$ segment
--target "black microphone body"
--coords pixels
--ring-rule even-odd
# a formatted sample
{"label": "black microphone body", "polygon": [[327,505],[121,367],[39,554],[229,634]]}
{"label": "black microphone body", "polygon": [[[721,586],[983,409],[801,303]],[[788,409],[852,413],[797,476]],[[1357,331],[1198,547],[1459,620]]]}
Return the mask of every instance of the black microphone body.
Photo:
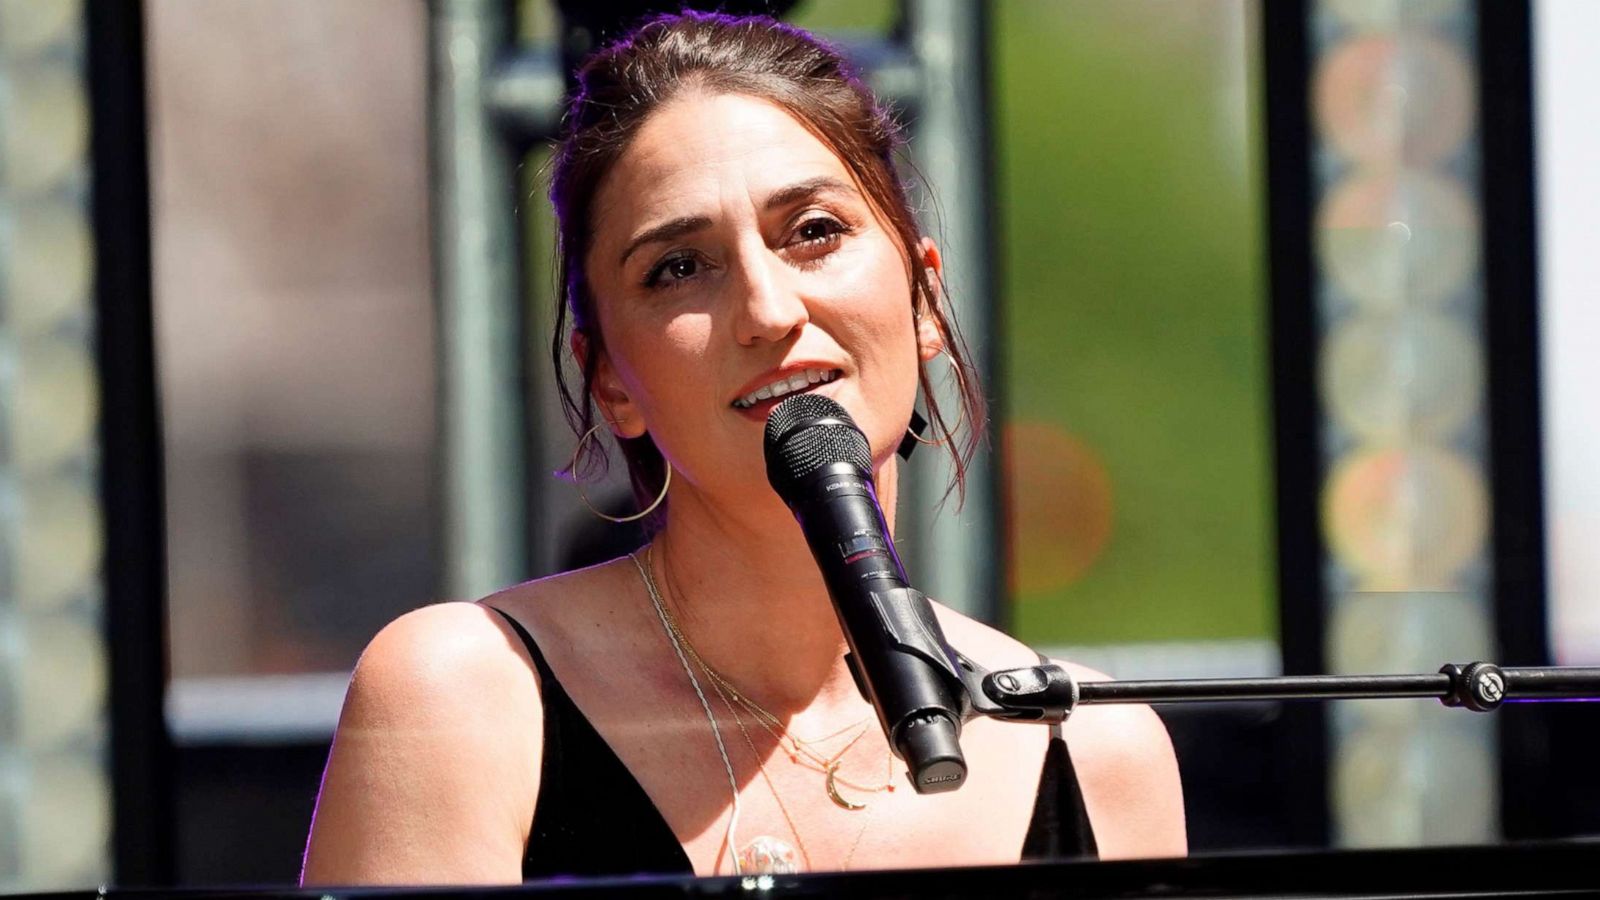
{"label": "black microphone body", "polygon": [[906,762],[914,789],[921,793],[954,790],[965,780],[966,768],[958,740],[965,698],[952,656],[926,598],[911,588],[896,552],[876,494],[867,441],[840,405],[820,395],[802,394],[780,403],[769,416],[765,446],[769,479],[797,519],[828,590],[850,649],[849,663],[859,688],[875,709],[893,750]]}

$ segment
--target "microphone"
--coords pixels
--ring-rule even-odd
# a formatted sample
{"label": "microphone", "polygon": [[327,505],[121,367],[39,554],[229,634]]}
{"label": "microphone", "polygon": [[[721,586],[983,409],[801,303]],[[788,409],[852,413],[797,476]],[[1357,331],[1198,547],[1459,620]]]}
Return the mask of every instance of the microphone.
{"label": "microphone", "polygon": [[850,650],[845,659],[861,694],[874,706],[891,747],[906,763],[913,788],[920,794],[955,790],[965,781],[966,767],[958,739],[968,700],[955,660],[925,596],[911,588],[894,546],[876,495],[869,442],[840,404],[818,394],[802,393],[780,402],[770,413],[765,428],[764,453],[769,481],[796,517],[825,582]]}

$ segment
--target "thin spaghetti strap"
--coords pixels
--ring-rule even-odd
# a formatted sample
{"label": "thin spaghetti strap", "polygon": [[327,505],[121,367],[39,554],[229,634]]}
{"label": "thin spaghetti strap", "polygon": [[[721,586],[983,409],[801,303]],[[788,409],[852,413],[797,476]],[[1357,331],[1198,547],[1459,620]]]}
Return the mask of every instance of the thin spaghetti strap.
{"label": "thin spaghetti strap", "polygon": [[[1061,724],[1056,722],[1050,729],[1050,738],[1040,776],[1038,793],[1028,833],[1025,838],[1021,858],[1025,860],[1098,856],[1097,844]],[[1039,654],[1040,666],[1053,664],[1044,654]]]}
{"label": "thin spaghetti strap", "polygon": [[[1064,741],[1061,722],[1057,722],[1050,726],[1050,732],[1052,741]],[[1041,666],[1053,665],[1050,659],[1043,654],[1036,651]]]}
{"label": "thin spaghetti strap", "polygon": [[541,683],[545,685],[548,692],[550,686],[558,684],[536,643],[531,635],[522,624],[509,614],[498,608],[485,603],[480,603],[480,605],[497,613],[508,622],[524,644],[533,662],[540,677]]}
{"label": "thin spaghetti strap", "polygon": [[[540,749],[538,793],[521,866],[524,879],[580,874],[693,873],[693,866],[680,842],[655,803],[559,683],[529,631],[505,611],[480,602],[506,619],[526,647],[541,682],[539,690],[543,708],[543,738]],[[626,851],[618,849],[619,834],[626,837]]]}

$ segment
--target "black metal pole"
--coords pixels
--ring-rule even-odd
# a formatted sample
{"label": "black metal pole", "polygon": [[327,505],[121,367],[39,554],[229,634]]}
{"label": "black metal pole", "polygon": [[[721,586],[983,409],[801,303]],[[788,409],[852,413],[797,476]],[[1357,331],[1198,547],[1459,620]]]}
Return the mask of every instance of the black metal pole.
{"label": "black metal pole", "polygon": [[[1540,305],[1536,203],[1533,14],[1525,0],[1479,0],[1477,13],[1483,221],[1482,240],[1485,292],[1486,391],[1492,512],[1495,618],[1498,654],[1554,664],[1548,636],[1541,388]],[[1600,718],[1581,708],[1531,705],[1507,711],[1497,722],[1500,741],[1500,816],[1504,836],[1510,840],[1559,837],[1600,831],[1600,773],[1593,764],[1593,748],[1600,739]]]}
{"label": "black metal pole", "polygon": [[[1078,704],[1203,702],[1247,700],[1312,700],[1413,697],[1447,699],[1458,693],[1460,676],[1440,673],[1262,678],[1081,682]],[[1493,702],[1600,699],[1600,667],[1496,668],[1502,678],[1503,694]]]}
{"label": "black metal pole", "polygon": [[[1284,673],[1304,676],[1325,671],[1323,642],[1326,589],[1322,579],[1327,557],[1320,529],[1321,431],[1315,367],[1316,330],[1313,300],[1311,146],[1309,91],[1308,9],[1305,0],[1274,0],[1259,5],[1266,179],[1271,374],[1280,638]],[[1281,708],[1280,746],[1275,756],[1282,768],[1272,775],[1284,786],[1286,812],[1291,823],[1284,842],[1293,845],[1327,845],[1329,838],[1327,722],[1322,708],[1294,705]]]}
{"label": "black metal pole", "polygon": [[1079,704],[1209,702],[1213,701],[1343,699],[1389,697],[1444,697],[1450,689],[1451,679],[1445,674],[1427,675],[1307,676],[1269,678],[1119,681],[1085,682],[1079,685],[1080,695]]}
{"label": "black metal pole", "polygon": [[1434,674],[1324,675],[1283,677],[1123,681],[1077,681],[1061,666],[1047,665],[986,672],[960,656],[973,713],[1015,721],[1059,721],[1078,706],[1101,704],[1144,704],[1278,700],[1436,698],[1448,705],[1487,713],[1508,702],[1600,699],[1600,667],[1501,667],[1488,662],[1446,665]]}
{"label": "black metal pole", "polygon": [[101,487],[105,534],[104,579],[111,690],[110,711],[114,879],[118,885],[169,885],[175,877],[172,754],[163,708],[167,672],[163,469],[153,328],[143,22],[143,4],[137,0],[85,3],[92,118],[93,214],[96,243],[95,299],[101,403]]}

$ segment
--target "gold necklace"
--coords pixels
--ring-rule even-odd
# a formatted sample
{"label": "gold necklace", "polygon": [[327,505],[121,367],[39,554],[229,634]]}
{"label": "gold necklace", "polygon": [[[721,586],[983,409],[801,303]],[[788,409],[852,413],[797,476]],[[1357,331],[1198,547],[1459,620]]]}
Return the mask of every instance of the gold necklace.
{"label": "gold necklace", "polygon": [[[761,755],[730,698],[713,681],[713,687],[731,714],[746,744],[756,761],[758,768],[791,832],[794,836],[807,869],[815,872],[815,867],[794,820],[783,803],[780,794],[766,769]],[[870,821],[863,821],[839,867],[839,871],[847,871]]]}
{"label": "gold necklace", "polygon": [[635,553],[628,554],[641,576],[654,609],[710,724],[712,735],[728,778],[731,795],[731,809],[724,842],[732,859],[734,874],[743,874],[746,870],[764,873],[789,873],[798,870],[793,860],[793,849],[780,840],[762,834],[741,849],[737,844],[737,826],[741,811],[739,794],[732,766],[718,724],[680,643],[669,624],[666,609],[648,566],[649,550],[646,550],[646,561],[641,561]]}
{"label": "gold necklace", "polygon": [[[861,785],[846,778],[839,774],[842,757],[866,734],[868,727],[863,725],[854,738],[830,757],[821,757],[801,747],[786,750],[791,761],[802,766],[806,764],[794,750],[808,757],[814,765],[808,767],[824,775],[824,788],[831,801],[845,810],[858,811],[866,808],[866,804],[851,801],[838,792],[838,784],[858,790],[869,792],[893,791],[892,772],[892,757],[886,750],[884,783],[879,785]],[[782,746],[786,736],[758,718],[757,722]],[[737,717],[737,710],[722,691],[726,684],[718,684],[713,675],[712,683]]]}
{"label": "gold necklace", "polygon": [[[737,849],[736,828],[740,810],[738,793],[735,787],[726,841],[732,855],[735,874],[745,871],[779,873],[796,871],[792,859],[792,849],[780,840],[763,835],[757,837],[744,847]],[[650,564],[654,544],[646,548],[644,562],[634,554],[629,555],[641,575],[653,606],[711,724],[714,739],[726,767],[731,789],[734,781],[731,765],[721,738],[720,729],[688,664],[685,647],[687,641],[668,612],[654,581]],[[792,833],[808,868],[815,868],[799,831],[765,768],[763,759],[739,716],[718,681],[733,689],[695,654],[695,661],[711,676],[715,676],[713,687],[728,708],[784,818]],[[848,870],[871,819],[864,819],[840,865],[840,871]],[[849,749],[865,732],[864,728],[838,755]],[[886,778],[892,777],[892,755],[887,761]],[[766,715],[776,720],[771,714],[757,706]],[[830,795],[838,802],[839,798],[830,790]],[[864,804],[854,808],[864,810]]]}
{"label": "gold necklace", "polygon": [[684,642],[691,658],[737,702],[749,712],[782,731],[786,739],[798,746],[820,745],[852,729],[865,727],[872,717],[869,715],[822,737],[805,739],[792,735],[777,716],[743,694],[723,676],[705,662],[693,648],[669,612],[669,619],[680,640]]}
{"label": "gold necklace", "polygon": [[[802,764],[800,755],[807,757],[814,765],[815,770],[824,775],[824,789],[832,802],[846,810],[857,811],[865,809],[867,804],[850,801],[838,792],[838,784],[867,793],[894,792],[892,754],[885,748],[885,782],[877,785],[862,785],[839,774],[842,756],[865,734],[870,716],[858,723],[863,728],[847,745],[831,758],[818,755],[806,747],[804,743],[818,743],[836,736],[854,725],[825,737],[803,742],[789,733],[777,716],[747,697],[705,662],[682,631],[675,618],[662,602],[659,609],[673,639],[707,676],[719,693],[725,692],[755,716],[758,723],[782,746],[786,738],[790,743],[789,755],[792,762]],[[654,580],[652,562],[653,543],[645,550],[645,564],[640,571],[646,572],[647,586],[654,594],[660,594]]]}
{"label": "gold necklace", "polygon": [[780,812],[794,837],[798,848],[808,870],[814,868],[808,851],[798,828],[783,802],[779,793],[766,770],[762,756],[756,747],[735,706],[714,682],[713,687],[731,714],[739,731],[756,762],[759,772],[772,794]]}
{"label": "gold necklace", "polygon": [[[857,721],[823,737],[812,739],[801,739],[791,734],[778,717],[738,691],[729,681],[714,670],[691,649],[689,655],[704,672],[748,712],[755,716],[770,733],[795,745],[794,751],[790,751],[792,758],[796,751],[807,754],[813,761],[824,762],[822,758],[807,750],[807,746],[821,744],[836,737],[853,728],[859,728],[856,738],[852,738],[852,744],[866,731],[870,716]],[[687,638],[679,631],[679,639],[687,643]]]}
{"label": "gold necklace", "polygon": [[[835,804],[847,810],[856,811],[866,808],[866,804],[854,802],[842,796],[836,788],[841,785],[860,791],[871,793],[894,791],[892,764],[892,755],[885,749],[885,773],[883,783],[875,785],[863,785],[844,777],[839,771],[842,764],[842,757],[869,729],[864,725],[854,738],[843,748],[830,757],[823,757],[799,746],[786,749],[792,762],[808,767],[824,775],[824,789]],[[757,714],[757,721],[782,747],[784,739],[789,736],[782,732],[780,722],[776,727],[761,719],[761,714],[772,715],[759,708],[751,711],[747,705],[746,710]],[[725,681],[719,685],[715,673],[701,664],[718,689],[729,688]]]}
{"label": "gold necklace", "polygon": [[840,865],[840,870],[845,871],[849,870],[851,861],[857,849],[869,823],[864,821],[852,843],[850,848]]}
{"label": "gold necklace", "polygon": [[[798,737],[788,732],[778,717],[745,695],[704,661],[683,632],[676,618],[669,609],[664,609],[666,619],[675,636],[683,645],[687,653],[708,676],[713,679],[738,702],[753,714],[768,721],[783,731],[784,738],[798,745],[811,745],[824,743],[856,727],[864,725],[872,719],[872,714],[822,737],[807,739]],[[653,544],[645,550],[647,565],[652,560]],[[677,590],[669,573],[667,580],[669,587]]]}
{"label": "gold necklace", "polygon": [[[792,761],[799,763],[798,755],[803,754],[819,766],[818,771],[825,771],[826,767],[834,763],[867,732],[870,716],[822,738],[803,740],[791,735],[777,716],[743,695],[726,679],[709,666],[693,649],[680,630],[676,635],[685,646],[690,657],[715,685],[757,718],[758,722],[782,745],[785,739],[794,745],[792,749],[786,748]],[[851,728],[859,728],[855,737],[841,750],[829,757],[824,757],[808,749],[805,745],[818,744],[837,736]],[[842,783],[865,790],[871,789],[852,784],[841,779]]]}

